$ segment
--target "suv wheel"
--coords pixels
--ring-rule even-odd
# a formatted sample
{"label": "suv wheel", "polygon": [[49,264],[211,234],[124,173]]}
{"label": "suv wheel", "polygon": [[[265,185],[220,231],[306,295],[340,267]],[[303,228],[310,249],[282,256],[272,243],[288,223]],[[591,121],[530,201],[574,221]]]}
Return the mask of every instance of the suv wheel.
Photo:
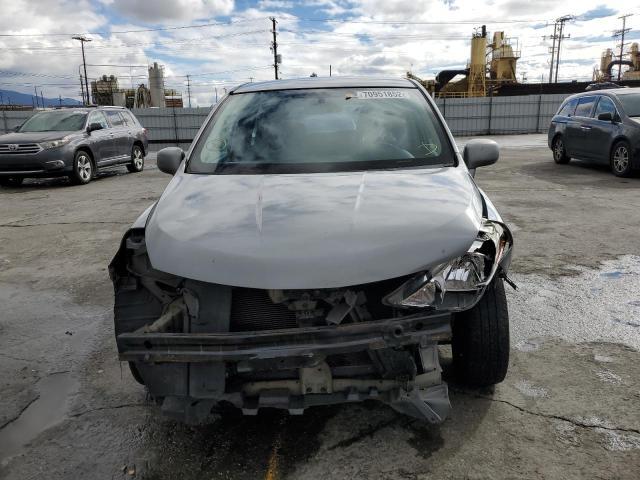
{"label": "suv wheel", "polygon": [[629,143],[625,141],[620,141],[615,144],[611,152],[610,164],[613,172],[616,176],[623,177],[629,177],[632,171],[631,164],[631,157],[630,153],[631,151]]}
{"label": "suv wheel", "polygon": [[0,177],[0,186],[7,187],[16,187],[20,186],[23,182],[24,178],[20,177]]}
{"label": "suv wheel", "polygon": [[91,180],[94,172],[92,160],[86,151],[80,150],[75,154],[73,166],[73,172],[70,176],[72,183],[80,185],[89,183]]}
{"label": "suv wheel", "polygon": [[452,340],[453,366],[456,376],[462,383],[473,386],[488,386],[501,382],[505,378],[508,367],[510,343],[509,338],[509,321],[506,297],[502,279],[496,278],[487,289],[482,297],[475,307],[467,311],[461,312],[454,316],[452,328],[453,335]]}
{"label": "suv wheel", "polygon": [[128,171],[133,173],[134,172],[141,172],[144,167],[144,156],[142,148],[138,145],[134,145],[132,150],[131,157],[131,162],[127,166]]}
{"label": "suv wheel", "polygon": [[560,164],[566,164],[570,161],[570,157],[567,156],[564,142],[563,137],[559,136],[554,139],[552,147],[553,147],[553,156],[555,163]]}

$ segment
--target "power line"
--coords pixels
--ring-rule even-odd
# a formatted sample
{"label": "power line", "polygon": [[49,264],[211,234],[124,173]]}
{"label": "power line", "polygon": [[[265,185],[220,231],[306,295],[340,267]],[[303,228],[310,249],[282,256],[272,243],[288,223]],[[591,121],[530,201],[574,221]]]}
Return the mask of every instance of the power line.
{"label": "power line", "polygon": [[76,32],[60,33],[21,34],[0,34],[0,37],[29,37],[52,36],[64,36],[97,35],[103,36],[105,35],[120,34],[137,33],[163,31],[170,31],[186,29],[192,29],[216,26],[226,26],[243,23],[262,21],[264,18],[255,18],[251,19],[245,19],[227,22],[212,22],[203,24],[153,28],[117,31],[108,31],[86,32],[80,33]]}

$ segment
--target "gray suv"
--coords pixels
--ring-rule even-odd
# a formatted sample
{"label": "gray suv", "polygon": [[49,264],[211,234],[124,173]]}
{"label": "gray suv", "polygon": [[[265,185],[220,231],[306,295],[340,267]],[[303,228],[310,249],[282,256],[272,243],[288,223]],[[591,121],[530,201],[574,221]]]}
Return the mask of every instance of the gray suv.
{"label": "gray suv", "polygon": [[144,159],[148,144],[146,131],[131,112],[121,107],[101,107],[97,108],[80,108],[43,111],[32,116],[15,132],[0,136],[0,186],[18,186],[27,177],[45,177],[68,176],[74,184],[85,184],[91,181],[99,169],[121,165],[125,165],[130,172],[141,172],[144,167]]}
{"label": "gray suv", "polygon": [[554,162],[561,164],[568,163],[572,157],[610,166],[614,175],[623,177],[630,176],[634,170],[640,169],[640,88],[621,88],[602,91],[590,91],[571,96],[565,100],[551,122],[548,134],[548,143],[553,153]]}

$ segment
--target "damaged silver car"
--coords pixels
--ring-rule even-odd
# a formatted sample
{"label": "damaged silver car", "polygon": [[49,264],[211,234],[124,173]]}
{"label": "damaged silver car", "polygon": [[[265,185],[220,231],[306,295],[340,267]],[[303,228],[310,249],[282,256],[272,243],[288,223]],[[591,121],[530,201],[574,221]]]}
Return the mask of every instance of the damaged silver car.
{"label": "damaged silver car", "polygon": [[332,78],[243,84],[228,94],[212,111],[186,153],[174,146],[158,152],[158,168],[174,176],[158,201],[146,210],[127,232],[109,269],[115,290],[115,331],[120,360],[129,362],[133,374],[167,414],[189,423],[202,422],[218,409],[233,405],[249,416],[264,408],[279,408],[297,415],[314,406],[376,399],[405,414],[431,422],[442,422],[450,410],[447,386],[442,380],[438,344],[452,344],[453,368],[460,382],[487,386],[504,380],[509,358],[509,327],[504,285],[512,251],[513,237],[487,196],[475,185],[474,169],[497,161],[498,147],[492,140],[471,140],[461,154],[432,99],[418,83],[403,79]]}

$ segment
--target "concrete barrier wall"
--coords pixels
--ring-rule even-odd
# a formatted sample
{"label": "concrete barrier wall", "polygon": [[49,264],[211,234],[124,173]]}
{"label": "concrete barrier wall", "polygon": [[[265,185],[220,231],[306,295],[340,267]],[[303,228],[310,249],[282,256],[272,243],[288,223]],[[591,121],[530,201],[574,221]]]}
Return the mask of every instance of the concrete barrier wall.
{"label": "concrete barrier wall", "polygon": [[[536,95],[505,97],[461,98],[441,98],[436,100],[438,107],[443,114],[454,135],[473,135],[539,133],[546,132],[550,121],[562,102],[569,95]],[[166,146],[175,145],[187,148],[210,111],[210,107],[204,108],[185,108],[181,109],[161,108],[133,109],[132,111],[148,131],[152,151]],[[22,123],[34,113],[30,111],[0,111],[0,131],[9,132]]]}

